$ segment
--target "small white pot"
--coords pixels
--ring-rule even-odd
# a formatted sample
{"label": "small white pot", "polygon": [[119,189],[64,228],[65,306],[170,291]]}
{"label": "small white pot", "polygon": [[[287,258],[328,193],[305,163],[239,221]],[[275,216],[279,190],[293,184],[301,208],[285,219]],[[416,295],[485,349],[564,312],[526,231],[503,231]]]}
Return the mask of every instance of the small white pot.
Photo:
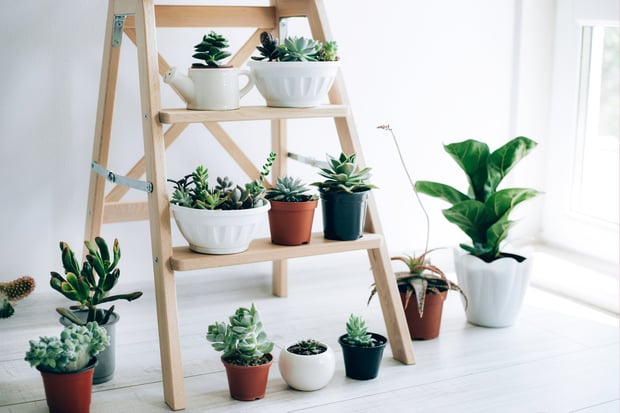
{"label": "small white pot", "polygon": [[333,350],[328,345],[325,352],[315,355],[301,355],[292,353],[286,350],[295,343],[289,343],[280,353],[278,361],[279,370],[282,377],[288,385],[292,388],[303,391],[313,391],[318,390],[326,386],[334,375],[335,369],[335,358]]}
{"label": "small white pot", "polygon": [[248,63],[257,88],[266,101],[268,107],[290,107],[301,108],[318,106],[324,102],[337,74],[339,62],[285,62],[252,61]]}
{"label": "small white pot", "polygon": [[184,238],[188,241],[190,249],[196,252],[210,254],[229,254],[242,252],[248,249],[250,243],[253,239],[259,225],[267,220],[267,213],[270,208],[268,201],[265,205],[256,208],[237,210],[206,210],[189,208],[171,204],[171,208],[177,225]]}
{"label": "small white pot", "polygon": [[473,324],[486,327],[507,327],[513,324],[519,313],[529,282],[532,265],[532,257],[527,257],[521,263],[510,257],[504,257],[488,263],[479,258],[468,253],[460,248],[454,248],[454,260],[458,284],[464,292],[468,299],[468,307],[466,311],[467,321]]}

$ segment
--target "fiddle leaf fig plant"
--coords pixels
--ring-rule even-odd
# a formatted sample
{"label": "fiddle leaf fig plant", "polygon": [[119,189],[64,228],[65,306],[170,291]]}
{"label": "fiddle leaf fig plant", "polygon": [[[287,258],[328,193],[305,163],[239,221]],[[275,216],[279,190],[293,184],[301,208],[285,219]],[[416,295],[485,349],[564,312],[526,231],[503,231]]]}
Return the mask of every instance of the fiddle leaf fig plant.
{"label": "fiddle leaf fig plant", "polygon": [[460,244],[461,248],[487,262],[491,262],[505,255],[500,250],[502,242],[506,239],[514,222],[508,218],[517,205],[540,194],[537,190],[529,188],[513,188],[497,189],[504,178],[514,166],[537,146],[536,142],[528,138],[520,136],[513,139],[491,153],[487,144],[473,139],[461,142],[444,145],[444,149],[457,163],[466,175],[469,184],[466,194],[446,184],[429,181],[416,181],[415,186],[416,191],[431,196],[442,199],[451,204],[451,207],[441,211],[448,221],[458,226],[471,240],[472,244]]}

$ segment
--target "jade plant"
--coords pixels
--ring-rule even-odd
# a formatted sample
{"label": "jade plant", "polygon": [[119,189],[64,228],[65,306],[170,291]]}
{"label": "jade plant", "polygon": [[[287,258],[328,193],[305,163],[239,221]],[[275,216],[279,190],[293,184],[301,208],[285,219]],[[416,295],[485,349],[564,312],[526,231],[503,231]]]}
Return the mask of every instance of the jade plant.
{"label": "jade plant", "polygon": [[110,345],[109,337],[105,329],[94,322],[89,322],[84,326],[70,325],[64,328],[59,337],[39,337],[39,341],[29,340],[30,347],[25,356],[25,360],[29,362],[32,367],[37,367],[44,371],[59,372],[73,372],[86,367],[91,359]]}
{"label": "jade plant", "polygon": [[192,57],[200,60],[204,60],[206,64],[200,63],[191,64],[193,68],[197,68],[214,67],[212,68],[222,67],[222,61],[232,54],[224,50],[230,46],[227,39],[221,35],[213,31],[212,31],[206,35],[204,35],[202,41],[194,47],[196,53],[192,55]]}
{"label": "jade plant", "polygon": [[327,166],[319,168],[319,175],[325,178],[324,181],[316,182],[310,184],[318,187],[321,192],[345,192],[349,193],[366,191],[377,187],[367,182],[371,176],[370,172],[371,168],[367,167],[359,169],[356,163],[356,154],[347,155],[342,151],[338,158],[332,156],[327,153]]}
{"label": "jade plant", "polygon": [[13,304],[18,301],[26,297],[34,291],[35,287],[35,280],[29,276],[23,276],[8,282],[0,282],[0,318],[7,318],[13,315],[15,310]]}
{"label": "jade plant", "polygon": [[[75,324],[82,325],[95,321],[101,325],[107,324],[114,310],[114,305],[106,310],[98,309],[98,305],[118,300],[132,301],[141,297],[143,292],[138,291],[126,294],[110,295],[111,290],[116,286],[120,276],[120,270],[117,266],[121,256],[121,252],[118,240],[115,239],[111,255],[106,241],[101,237],[96,237],[94,245],[88,240],[83,243],[89,251],[81,268],[70,246],[65,242],[60,242],[60,247],[65,276],[52,271],[50,282],[51,287],[69,299],[79,304],[70,308],[56,308],[57,312]],[[74,313],[73,309],[87,309],[87,315],[86,320],[82,320]]]}
{"label": "jade plant", "polygon": [[240,307],[229,318],[229,323],[221,322],[216,322],[208,326],[206,337],[216,351],[222,352],[221,358],[228,363],[243,366],[250,366],[264,364],[268,363],[271,359],[269,355],[275,344],[269,340],[267,335],[263,328],[259,313],[253,303],[250,308]]}
{"label": "jade plant", "polygon": [[372,337],[372,334],[368,333],[365,320],[360,316],[351,314],[346,323],[346,335],[343,339],[344,342],[351,345],[362,347],[373,347],[380,344],[376,339]]}
{"label": "jade plant", "polygon": [[323,43],[310,38],[300,37],[286,37],[282,43],[278,44],[278,39],[273,37],[269,32],[262,32],[260,38],[260,45],[256,47],[261,56],[253,56],[252,59],[259,61],[263,60],[289,62],[306,62],[335,61],[339,60],[337,43],[334,41],[328,41]]}
{"label": "jade plant", "polygon": [[304,202],[314,200],[319,197],[315,194],[307,194],[310,190],[300,178],[295,178],[291,176],[277,177],[276,185],[266,190],[265,198],[273,201],[290,202]]}
{"label": "jade plant", "polygon": [[292,345],[290,345],[287,349],[289,352],[300,355],[315,355],[323,353],[327,350],[327,346],[319,341],[314,339],[304,339],[306,340],[301,340]]}
{"label": "jade plant", "polygon": [[217,210],[233,210],[257,208],[266,204],[265,195],[266,188],[261,184],[270,172],[271,167],[276,157],[275,153],[271,152],[261,170],[259,179],[247,183],[243,186],[236,185],[227,177],[216,177],[217,184],[211,188],[208,181],[208,169],[200,165],[191,173],[178,180],[167,179],[174,184],[171,203],[179,206],[196,209]]}
{"label": "jade plant", "polygon": [[444,150],[454,159],[465,174],[469,184],[466,192],[462,192],[449,185],[430,181],[416,181],[415,188],[418,192],[441,199],[450,203],[452,207],[442,210],[443,214],[448,221],[458,226],[471,240],[471,245],[463,243],[459,246],[469,253],[487,262],[508,256],[519,260],[518,256],[501,252],[502,243],[507,237],[514,222],[509,219],[511,213],[517,205],[540,194],[537,190],[529,188],[509,188],[499,189],[500,183],[516,164],[535,148],[538,143],[528,138],[520,136],[513,139],[491,153],[487,144],[473,139],[445,145]]}

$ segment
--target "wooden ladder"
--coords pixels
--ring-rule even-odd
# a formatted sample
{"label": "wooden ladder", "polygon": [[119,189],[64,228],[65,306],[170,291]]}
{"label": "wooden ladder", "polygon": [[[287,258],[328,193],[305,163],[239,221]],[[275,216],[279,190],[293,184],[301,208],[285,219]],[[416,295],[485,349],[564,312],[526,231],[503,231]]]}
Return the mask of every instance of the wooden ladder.
{"label": "wooden ladder", "polygon": [[[230,65],[240,67],[256,49],[261,31],[271,31],[277,36],[281,18],[307,16],[313,38],[322,42],[331,37],[322,0],[271,0],[270,6],[226,6],[154,5],[152,0],[109,0],[101,78],[93,151],[85,235],[85,239],[91,239],[100,233],[102,224],[149,219],[150,227],[162,374],[165,401],[172,410],[185,409],[184,381],[179,332],[175,272],[265,261],[273,261],[273,294],[282,297],[287,295],[287,259],[291,258],[363,249],[367,250],[393,356],[404,364],[414,364],[413,349],[379,221],[379,216],[371,194],[369,200],[364,237],[355,241],[331,241],[316,233],[309,244],[295,247],[273,245],[268,238],[254,241],[247,252],[229,255],[204,255],[191,252],[188,247],[173,247],[166,179],[166,150],[190,123],[202,123],[249,177],[258,177],[259,171],[221,126],[221,122],[253,120],[269,120],[271,127],[271,150],[279,154],[287,154],[287,119],[333,117],[342,150],[348,153],[356,153],[361,167],[365,165],[341,73],[329,93],[330,104],[310,109],[274,108],[262,106],[244,107],[231,111],[190,111],[183,109],[162,109],[160,102],[161,77],[170,67],[157,50],[156,27],[186,28],[191,27],[248,27],[257,29],[230,60]],[[124,176],[118,176],[107,169],[109,157],[114,105],[121,44],[123,33],[137,46],[144,148],[144,154]],[[121,201],[131,186],[148,193],[146,202]],[[273,176],[283,176],[286,172],[287,156],[279,156],[273,167]],[[119,184],[105,194],[106,180]],[[146,174],[146,181],[138,180]]]}

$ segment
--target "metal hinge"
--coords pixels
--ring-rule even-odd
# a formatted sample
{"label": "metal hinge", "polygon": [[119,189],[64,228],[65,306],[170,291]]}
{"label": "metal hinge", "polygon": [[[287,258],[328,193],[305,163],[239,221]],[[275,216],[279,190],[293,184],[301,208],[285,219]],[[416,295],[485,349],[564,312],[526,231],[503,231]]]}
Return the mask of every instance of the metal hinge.
{"label": "metal hinge", "polygon": [[114,25],[112,35],[112,47],[120,47],[122,42],[122,38],[126,16],[127,15],[114,15]]}
{"label": "metal hinge", "polygon": [[91,164],[91,169],[99,175],[107,179],[107,181],[124,186],[150,193],[153,191],[153,187],[152,183],[135,179],[120,175],[117,175],[112,171],[104,168],[100,165],[93,161]]}

